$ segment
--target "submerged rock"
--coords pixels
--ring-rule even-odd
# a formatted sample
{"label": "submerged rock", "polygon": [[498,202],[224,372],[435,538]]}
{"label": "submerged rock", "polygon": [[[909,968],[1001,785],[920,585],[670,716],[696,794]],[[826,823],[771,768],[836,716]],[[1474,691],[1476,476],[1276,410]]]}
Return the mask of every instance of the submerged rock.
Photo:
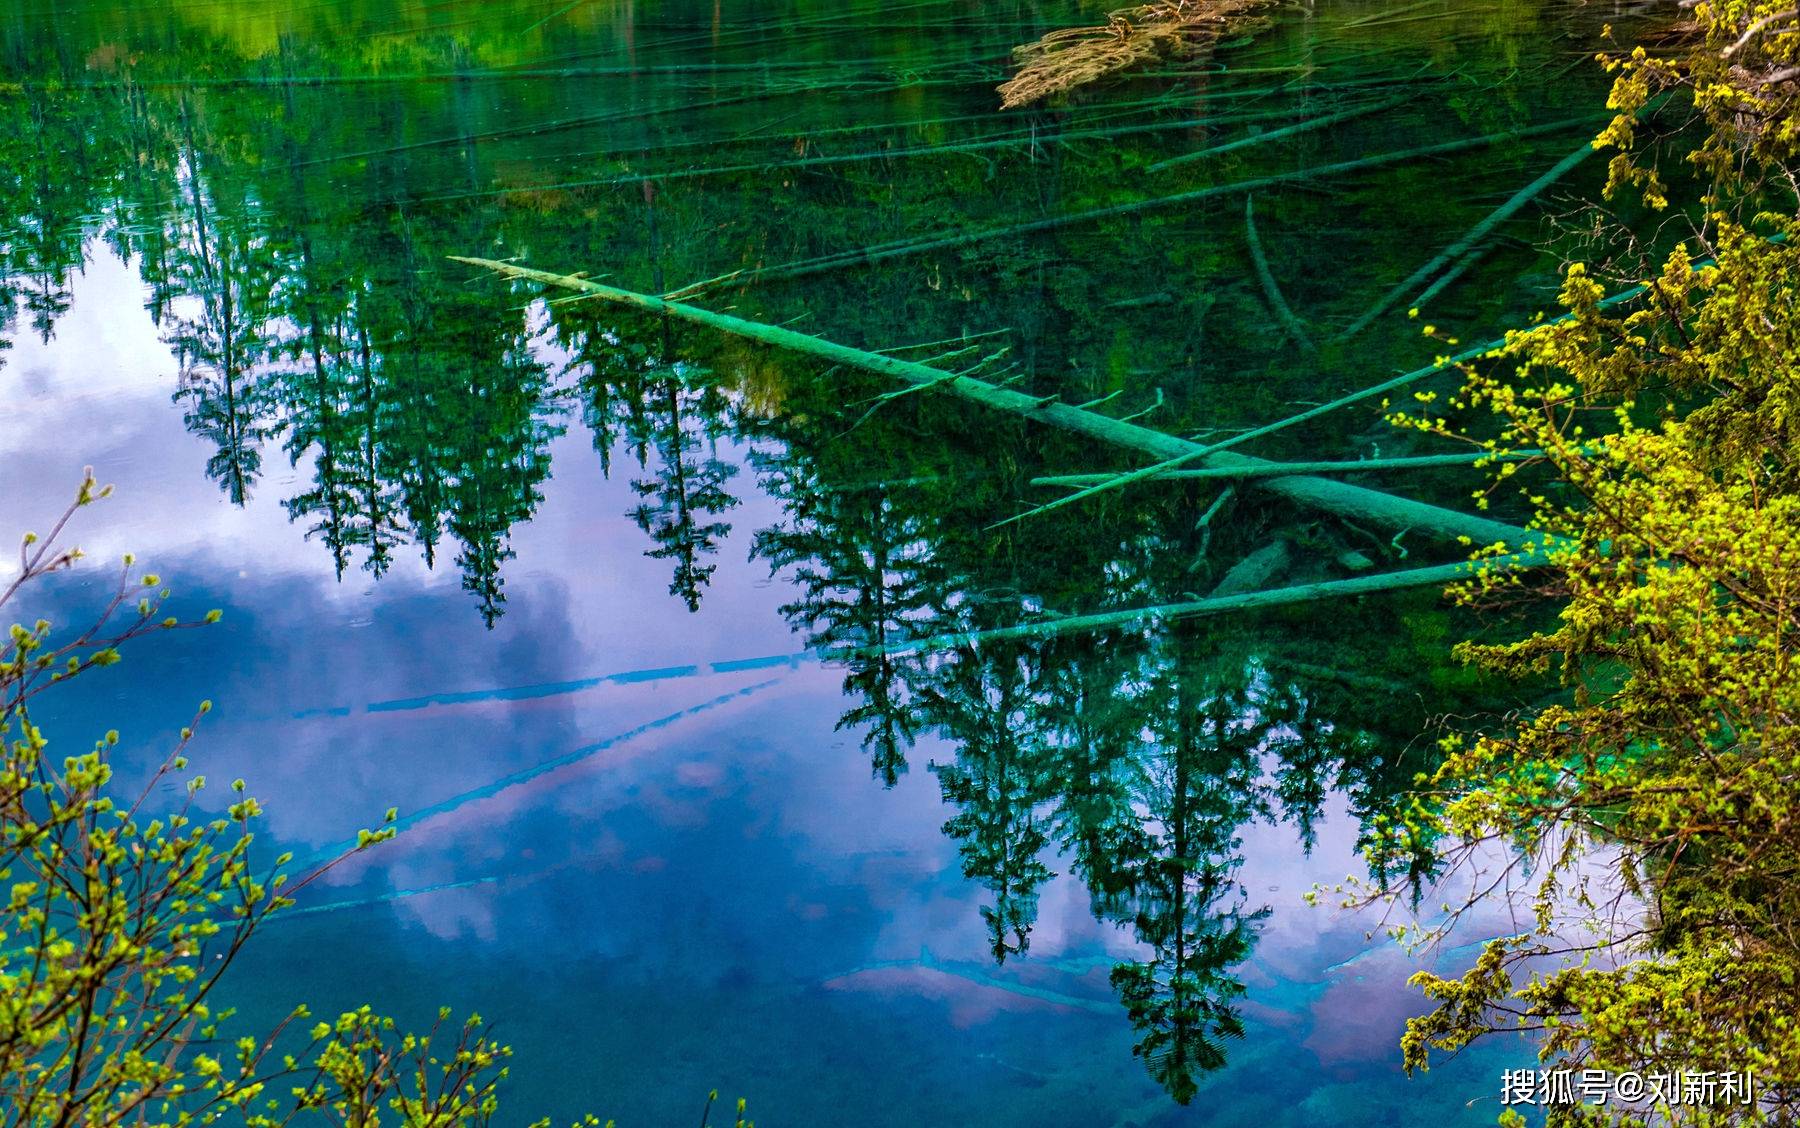
{"label": "submerged rock", "polygon": [[1209,595],[1213,597],[1241,594],[1260,590],[1267,587],[1290,566],[1293,552],[1292,544],[1287,539],[1278,539],[1245,557],[1228,570]]}

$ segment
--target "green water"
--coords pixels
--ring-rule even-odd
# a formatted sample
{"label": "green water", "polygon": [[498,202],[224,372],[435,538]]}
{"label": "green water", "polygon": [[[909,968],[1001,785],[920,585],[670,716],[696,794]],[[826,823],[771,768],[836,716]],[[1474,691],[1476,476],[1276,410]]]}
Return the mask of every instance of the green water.
{"label": "green water", "polygon": [[[866,349],[890,349],[1178,434],[1222,438],[1431,360],[1404,296],[1362,334],[1338,339],[1380,297],[1583,141],[1585,126],[1319,177],[1311,169],[1593,114],[1599,22],[1631,14],[1549,2],[1291,5],[1206,60],[1174,60],[1051,107],[998,111],[1009,48],[1104,12],[1070,3],[252,3],[113,2],[0,8],[0,529],[42,525],[89,463],[122,495],[80,538],[98,554],[134,550],[223,626],[152,643],[50,707],[65,741],[118,726],[139,766],[203,695],[220,703],[198,762],[214,778],[248,777],[271,811],[269,837],[308,856],[400,805],[407,833],[310,896],[230,982],[248,1017],[367,1001],[416,1019],[443,1003],[484,1012],[518,1048],[505,1122],[596,1111],[625,1125],[695,1123],[707,1089],[748,1096],[760,1124],[1491,1124],[1503,1067],[1530,1064],[1529,1045],[1495,1042],[1411,1081],[1397,1067],[1412,959],[1366,934],[1375,921],[1300,904],[1307,887],[1358,871],[1361,834],[1429,764],[1428,720],[1502,710],[1536,689],[1482,684],[1447,660],[1450,642],[1488,626],[1450,614],[1432,593],[892,654],[882,644],[1203,597],[1260,551],[1259,587],[1455,559],[1458,546],[1351,523],[1213,480],[1141,486],[995,530],[989,526],[1054,496],[1030,478],[1135,466],[1134,455],[925,392],[883,401],[892,386],[733,338],[500,282],[447,256],[512,259],[658,293],[729,275],[694,300]],[[1474,341],[1554,304],[1556,254],[1603,169],[1593,160],[1503,227],[1428,304],[1424,317]],[[1440,452],[1364,404],[1245,447],[1268,458],[1344,459]],[[1478,477],[1456,467],[1362,481],[1465,510]],[[1314,351],[1281,324],[1247,250],[1247,196],[1272,277]],[[105,584],[96,570],[43,589],[44,609],[74,620]],[[1255,179],[1264,187],[1169,203],[1167,197]],[[1332,125],[1255,139],[1334,114]]]}

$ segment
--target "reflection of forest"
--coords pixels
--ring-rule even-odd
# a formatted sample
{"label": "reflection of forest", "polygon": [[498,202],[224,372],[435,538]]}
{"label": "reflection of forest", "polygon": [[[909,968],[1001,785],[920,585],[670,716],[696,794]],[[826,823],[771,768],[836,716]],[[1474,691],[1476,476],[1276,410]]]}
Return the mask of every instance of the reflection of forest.
{"label": "reflection of forest", "polygon": [[[312,482],[284,502],[290,516],[326,547],[340,575],[355,558],[379,577],[399,545],[410,543],[432,564],[446,535],[455,541],[463,582],[490,623],[502,612],[500,565],[511,556],[509,529],[533,510],[550,467],[546,444],[562,430],[546,367],[532,356],[526,325],[511,303],[436,283],[440,249],[474,239],[486,216],[465,216],[471,227],[445,228],[445,216],[417,217],[403,206],[346,210],[333,186],[304,166],[306,119],[287,91],[285,113],[261,122],[261,109],[213,99],[204,114],[187,94],[160,94],[128,83],[92,91],[49,91],[34,85],[0,101],[12,152],[3,297],[47,340],[69,302],[69,282],[96,233],[117,255],[135,259],[148,287],[148,310],[182,367],[176,397],[188,428],[214,448],[205,469],[235,505],[246,504],[264,469],[265,446],[279,441],[296,466],[307,464]],[[267,146],[247,165],[244,148]]]}
{"label": "reflection of forest", "polygon": [[[138,264],[152,316],[182,365],[178,398],[189,429],[212,445],[206,471],[236,505],[251,497],[277,444],[312,480],[283,504],[344,572],[354,561],[379,576],[404,544],[434,565],[445,538],[486,620],[499,616],[511,527],[538,504],[551,439],[579,414],[606,460],[620,443],[636,460],[634,520],[672,567],[671,592],[695,608],[709,577],[735,470],[717,443],[754,435],[815,372],[807,364],[762,356],[695,357],[720,344],[621,329],[565,306],[536,326],[517,295],[444,262],[449,253],[554,251],[557,262],[600,264],[621,281],[657,290],[731,269],[806,258],[943,227],[948,199],[962,222],[985,227],[1143,190],[1137,170],[1166,152],[1158,125],[1212,110],[1268,121],[1402,82],[1423,61],[1457,57],[1466,76],[1530,48],[1543,28],[1518,15],[1372,51],[1357,43],[1331,81],[1196,84],[1176,93],[997,116],[980,82],[934,81],[1036,31],[1035,18],[998,5],[969,37],[910,34],[903,21],[870,33],[883,55],[871,74],[915,76],[875,93],[831,52],[829,9],[789,23],[794,79],[722,72],[697,85],[683,76],[687,33],[673,8],[608,48],[569,54],[589,69],[547,82],[402,82],[406,74],[493,73],[531,61],[515,37],[405,27],[365,42],[346,32],[378,22],[375,13],[349,2],[322,6],[323,39],[245,18],[219,34],[178,14],[117,21],[104,10],[8,26],[0,50],[9,84],[0,95],[0,318],[49,338],[70,301],[70,277],[98,244]],[[735,306],[779,321],[801,312],[836,339],[882,347],[1003,328],[1009,377],[1028,390],[1108,400],[1119,413],[1158,403],[1157,425],[1188,430],[1274,417],[1288,400],[1316,395],[1316,370],[1371,370],[1401,342],[1376,338],[1296,372],[1244,269],[1234,208],[1137,216],[740,291]],[[1353,242],[1372,278],[1396,250],[1341,223],[1410,182],[1345,189],[1348,202],[1301,190],[1264,201],[1265,241],[1280,240],[1294,300],[1360,306],[1360,280],[1329,284]],[[980,456],[909,457],[968,476],[996,463],[1058,471],[1093,464],[1094,451],[989,425]],[[1372,140],[1351,126],[1233,157],[1235,177],[1358,151]],[[1486,131],[1549,111],[1448,90],[1449,108]],[[754,161],[815,153],[817,145],[905,157],[791,173],[761,172]],[[904,477],[881,433],[891,411],[842,440],[875,478]],[[608,183],[633,169],[687,167],[699,154],[728,172],[666,183]],[[1094,122],[1123,124],[1104,161],[1055,137],[1092,135]],[[713,50],[762,52],[755,28],[721,28],[711,13]],[[1428,138],[1442,115],[1383,119],[1377,142],[1396,130]],[[537,50],[592,41],[573,25],[538,32]],[[1523,142],[1472,161],[1472,172],[1534,157]],[[1515,50],[1457,52],[1460,37],[1506,35]],[[966,155],[956,142],[993,135],[1031,141]],[[848,427],[842,400],[816,418],[819,432]],[[628,65],[668,75],[649,87],[615,77]],[[1312,41],[1270,45],[1328,67]],[[548,344],[575,360],[555,374]]]}
{"label": "reflection of forest", "polygon": [[[1112,978],[1151,1074],[1180,1102],[1194,1095],[1197,1076],[1225,1063],[1223,1040],[1242,1032],[1232,1001],[1244,992],[1230,968],[1250,957],[1263,910],[1237,882],[1241,829],[1254,820],[1289,821],[1307,848],[1329,802],[1340,801],[1367,831],[1426,764],[1403,750],[1425,722],[1417,675],[1444,624],[1441,612],[1380,610],[1329,625],[1294,617],[1266,623],[1190,624],[1085,637],[1014,639],[927,653],[895,653],[880,644],[909,635],[978,632],[1037,617],[1037,607],[1163,601],[1196,582],[1199,542],[1180,502],[1099,528],[1071,523],[1035,532],[995,562],[955,530],[975,527],[958,508],[988,513],[999,484],[912,476],[902,486],[822,480],[819,474],[855,469],[823,455],[759,458],[765,487],[783,500],[787,521],[758,535],[757,551],[777,566],[793,568],[802,593],[785,611],[811,645],[838,649],[850,706],[839,726],[859,733],[876,775],[891,784],[907,767],[914,736],[933,731],[956,748],[954,760],[930,765],[954,814],[943,828],[959,845],[965,873],[990,891],[983,911],[995,960],[1028,951],[1039,891],[1059,860],[1086,885],[1095,917],[1127,928],[1149,954],[1115,968]],[[1467,688],[1441,680],[1430,692],[1442,704]],[[1330,650],[1343,672],[1300,660]]]}
{"label": "reflection of forest", "polygon": [[[1151,1075],[1184,1103],[1239,1029],[1231,969],[1252,952],[1260,909],[1239,885],[1240,829],[1254,819],[1291,819],[1304,842],[1334,793],[1365,828],[1422,765],[1395,753],[1423,722],[1404,707],[1427,675],[1440,710],[1471,687],[1436,667],[1444,615],[1418,601],[1321,620],[1161,626],[1083,638],[1050,636],[922,654],[889,651],[891,641],[1015,625],[1053,615],[1166,603],[1211,590],[1232,566],[1277,535],[1298,545],[1297,577],[1314,578],[1351,544],[1378,556],[1407,550],[1301,517],[1247,491],[1200,529],[1219,491],[1191,482],[984,533],[1031,498],[1030,476],[1096,464],[1092,448],[918,395],[865,414],[868,382],[644,319],[560,303],[540,323],[523,293],[469,277],[445,256],[554,247],[558,264],[607,264],[646,288],[719,274],[721,245],[749,262],[782,261],[854,244],[873,215],[885,235],[929,229],[949,196],[1006,216],[1104,196],[1110,176],[1149,160],[1123,143],[1108,160],[944,156],[782,182],[751,172],[678,194],[637,185],[490,194],[480,141],[496,117],[552,116],[554,104],[496,107],[461,85],[318,86],[279,80],[355,68],[283,37],[266,58],[241,59],[229,45],[174,30],[156,65],[178,72],[255,76],[255,90],[187,89],[65,40],[0,44],[21,84],[0,95],[0,316],[49,338],[70,302],[70,279],[97,240],[141,270],[150,314],[182,365],[177,398],[189,430],[211,446],[206,471],[235,505],[250,503],[276,445],[308,478],[282,504],[343,573],[355,564],[380,577],[404,546],[434,566],[443,549],[490,627],[502,613],[511,528],[532,515],[550,471],[549,443],[578,421],[590,430],[603,474],[623,452],[639,504],[625,515],[671,570],[670,594],[698,610],[740,486],[752,478],[784,516],[753,535],[754,553],[796,584],[786,615],[811,646],[841,650],[850,728],[883,781],[897,780],[920,733],[940,733],[957,751],[936,773],[967,874],[992,891],[984,911],[996,960],[1028,949],[1039,891],[1059,856],[1088,887],[1096,916],[1128,928],[1148,954],[1112,973]],[[832,319],[833,336],[879,347],[1013,329],[1013,378],[1032,391],[1165,404],[1159,424],[1187,429],[1270,415],[1314,377],[1277,368],[1284,340],[1214,329],[1263,321],[1234,240],[1210,216],[1160,215],[1070,234],[1060,253],[1017,239],[984,253],[808,280],[803,306]],[[420,70],[467,65],[466,46],[429,38],[408,47]],[[1346,252],[1304,245],[1288,261],[1300,289]],[[1284,204],[1291,223],[1323,225],[1336,201],[1298,195]],[[1075,125],[1080,109],[1020,115],[1044,130]],[[735,302],[792,316],[776,295],[748,291]],[[614,138],[652,147],[641,117]],[[1488,105],[1479,112],[1523,119],[1538,108]],[[1103,246],[1109,268],[1089,271],[1081,256]]]}

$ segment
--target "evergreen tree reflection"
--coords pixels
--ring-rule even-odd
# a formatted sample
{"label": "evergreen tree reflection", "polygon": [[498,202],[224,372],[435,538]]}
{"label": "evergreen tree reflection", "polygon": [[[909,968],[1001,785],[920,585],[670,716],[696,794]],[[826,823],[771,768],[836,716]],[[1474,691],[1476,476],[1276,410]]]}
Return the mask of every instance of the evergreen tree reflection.
{"label": "evergreen tree reflection", "polygon": [[583,414],[605,473],[610,476],[614,446],[623,445],[642,473],[629,481],[633,493],[643,500],[626,514],[653,541],[645,556],[672,562],[669,592],[695,613],[717,565],[712,559],[733,526],[717,517],[741,504],[728,487],[740,468],[720,455],[720,443],[735,433],[734,406],[717,379],[701,365],[668,359],[668,329],[637,322],[615,327],[592,309],[574,308],[558,312],[557,336],[573,356]]}
{"label": "evergreen tree reflection", "polygon": [[[94,94],[26,87],[0,102],[0,320],[23,316],[47,339],[64,313],[95,222],[110,251],[137,263],[151,315],[181,362],[183,420],[209,447],[205,471],[238,506],[257,489],[266,448],[279,440],[300,482],[282,503],[341,578],[354,564],[381,578],[413,547],[428,569],[447,554],[487,626],[503,616],[515,528],[541,505],[553,441],[578,414],[608,475],[617,456],[632,461],[627,537],[670,568],[669,595],[698,612],[738,505],[738,447],[780,517],[754,533],[751,552],[793,587],[782,613],[806,647],[829,651],[843,678],[842,731],[854,732],[877,780],[895,785],[922,733],[940,734],[953,750],[931,766],[964,874],[984,891],[980,912],[995,961],[1029,952],[1041,891],[1062,867],[1084,885],[1092,912],[1140,946],[1110,977],[1149,1075],[1184,1104],[1242,1031],[1238,967],[1253,953],[1263,912],[1241,886],[1243,827],[1286,819],[1309,848],[1330,797],[1342,794],[1367,836],[1421,766],[1399,752],[1416,719],[1391,716],[1395,692],[1347,683],[1342,670],[1307,669],[1278,653],[1345,646],[1344,632],[1320,622],[1277,632],[1194,624],[912,648],[910,641],[1046,622],[1054,614],[1171,602],[1209,589],[1219,565],[1255,547],[1256,522],[1195,534],[1207,498],[1172,487],[1110,508],[1066,509],[994,536],[987,526],[1026,505],[1025,479],[1092,461],[1092,449],[915,395],[853,427],[860,390],[790,359],[748,363],[717,340],[582,303],[552,307],[546,335],[526,294],[445,265],[447,256],[534,245],[572,264],[631,260],[634,239],[673,280],[707,275],[703,232],[723,228],[777,240],[782,229],[729,193],[690,193],[671,202],[598,195],[552,203],[413,202],[421,189],[485,185],[475,142],[480,108],[462,84],[435,127],[436,102],[393,88],[382,107],[464,145],[379,150],[332,169],[316,153],[369,150],[366,131],[336,122],[286,87],[276,114],[128,83]],[[1080,342],[1126,332],[1085,295],[1023,281],[1024,258],[991,264],[1026,342],[1026,373],[1049,393]],[[897,300],[858,323],[874,345],[971,331],[929,321],[946,303]],[[919,164],[815,188],[860,216],[870,200],[905,199],[888,177],[965,175]],[[1045,166],[1021,184],[1060,190],[1076,173]],[[886,222],[910,230],[936,217],[892,203]],[[848,231],[800,231],[799,243],[846,244]],[[550,375],[547,343],[568,356],[567,381]],[[288,59],[293,73],[324,73],[330,58]],[[896,270],[886,284],[897,295],[918,290],[912,273]],[[1105,401],[1109,390],[1091,386],[1068,402]],[[841,303],[821,278],[818,307]],[[1378,660],[1411,676],[1403,653]]]}
{"label": "evergreen tree reflection", "polygon": [[941,534],[927,505],[905,495],[919,486],[841,477],[856,470],[839,462],[899,468],[890,460],[867,458],[867,452],[795,434],[752,455],[761,489],[781,503],[782,521],[757,532],[752,553],[786,576],[798,593],[781,611],[810,648],[826,648],[839,656],[848,708],[839,718],[836,730],[857,732],[875,777],[891,788],[907,767],[907,753],[925,721],[911,684],[919,677],[919,658],[896,653],[894,645],[938,620],[951,595],[933,558],[933,544]]}
{"label": "evergreen tree reflection", "polygon": [[205,468],[235,506],[244,504],[262,466],[262,443],[277,432],[276,395],[267,366],[275,351],[274,292],[282,273],[273,243],[265,234],[261,210],[244,185],[214,174],[215,160],[198,142],[190,105],[181,101],[183,135],[180,179],[186,192],[186,211],[175,213],[166,281],[186,301],[174,303],[163,327],[182,371],[176,401],[185,401],[184,421],[191,432],[207,438],[215,448]]}
{"label": "evergreen tree reflection", "polygon": [[[725,487],[739,469],[717,456],[725,402],[719,390],[695,372],[698,388],[689,388],[682,369],[672,366],[647,389],[646,411],[635,415],[633,421],[648,426],[629,435],[638,450],[653,449],[656,455],[651,476],[632,479],[631,488],[644,501],[629,513],[635,523],[655,543],[646,556],[672,561],[673,575],[668,589],[693,612],[699,609],[702,591],[718,566],[706,560],[716,554],[718,542],[731,532],[730,523],[709,519],[740,504]],[[643,458],[639,466],[651,471],[651,461]]]}

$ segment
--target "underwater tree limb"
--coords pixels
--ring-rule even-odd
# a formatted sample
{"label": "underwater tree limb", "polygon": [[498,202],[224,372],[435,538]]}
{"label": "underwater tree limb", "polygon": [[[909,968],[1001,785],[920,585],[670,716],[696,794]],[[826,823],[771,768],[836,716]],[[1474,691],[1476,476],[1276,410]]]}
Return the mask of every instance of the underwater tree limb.
{"label": "underwater tree limb", "polygon": [[[914,385],[934,385],[947,394],[1168,460],[1204,457],[1210,465],[1269,465],[1265,460],[1215,451],[1183,438],[979,380],[773,326],[579,278],[482,258],[451,256],[454,260],[514,279],[532,281],[681,320]],[[1257,487],[1298,504],[1354,520],[1451,539],[1466,537],[1478,544],[1523,543],[1534,538],[1524,529],[1506,523],[1328,479],[1288,475],[1256,481]]]}
{"label": "underwater tree limb", "polygon": [[[1519,461],[1542,456],[1543,451],[1532,449],[1500,452],[1486,451],[1371,459],[1264,463],[1166,471],[1158,477],[1173,479],[1206,479],[1247,480],[1259,478],[1309,474],[1354,473],[1370,471],[1469,465],[1487,461]],[[1109,482],[1119,475],[1115,473],[1042,476],[1031,479],[1031,485],[1081,487]]]}
{"label": "underwater tree limb", "polygon": [[749,278],[761,280],[789,279],[940,250],[963,247],[995,239],[1030,234],[1076,224],[1255,191],[1267,187],[1329,178],[1385,166],[1482,148],[1528,137],[1561,132],[1598,123],[1604,116],[1588,115],[1511,131],[1449,141],[1414,149],[1373,155],[1343,162],[1195,189],[1159,197],[1073,212],[1005,226],[895,241],[750,271],[739,269],[693,283],[678,292],[694,294],[728,281]]}
{"label": "underwater tree limb", "polygon": [[1344,28],[1357,28],[1385,22],[1391,18],[1432,6],[1437,0],[1421,0],[1395,8],[1376,12],[1370,15],[1347,21],[1340,26]]}
{"label": "underwater tree limb", "polygon": [[1291,339],[1304,351],[1313,352],[1317,349],[1282,294],[1270,268],[1254,220],[1254,195],[1246,197],[1245,216],[1246,240],[1254,268],[1271,311]]}
{"label": "underwater tree limb", "polygon": [[292,169],[359,160],[405,152],[466,144],[472,141],[483,141],[522,137],[535,137],[551,133],[588,128],[596,125],[675,114],[689,114],[748,102],[773,99],[788,94],[808,93],[805,89],[797,87],[792,90],[759,90],[720,97],[704,101],[600,112],[501,127],[474,134],[454,134],[360,150],[321,155],[293,162],[286,167]]}
{"label": "underwater tree limb", "polygon": [[1251,120],[1274,115],[1248,114],[1228,118],[1208,117],[1089,128],[1052,133],[1029,130],[964,142],[927,144],[778,160],[754,160],[722,165],[639,171],[592,178],[495,188],[420,197],[422,203],[487,196],[637,184],[646,179],[670,181],[757,172],[810,169],[820,167],[983,152],[1016,148],[1045,148],[1083,140],[1104,139],[1137,134],[1174,131],[1233,121]]}
{"label": "underwater tree limb", "polygon": [[[1023,519],[1146,479],[1163,476],[1172,470],[1252,440],[1322,416],[1345,406],[1376,397],[1453,369],[1462,364],[1481,358],[1505,346],[1507,339],[1503,336],[1424,366],[1268,424],[1242,432],[1208,445],[1191,444],[1193,449],[1156,464],[1118,475],[1107,481],[1084,489],[1000,522],[1004,524]],[[1639,284],[1598,301],[1595,308],[1607,308],[1636,299],[1648,291],[1648,286]],[[1554,324],[1569,320],[1572,315],[1564,314],[1548,323]],[[1707,260],[1694,263],[1696,270]]]}
{"label": "underwater tree limb", "polygon": [[1532,551],[1491,558],[1480,563],[1462,562],[1158,605],[1065,617],[1008,627],[946,634],[888,643],[878,648],[857,649],[841,652],[823,652],[825,658],[883,656],[942,650],[966,645],[1020,638],[1035,638],[1182,618],[1266,608],[1450,584],[1471,579],[1481,570],[1508,571],[1543,565],[1548,559],[1542,552]]}
{"label": "underwater tree limb", "polygon": [[1354,337],[1389,309],[1408,292],[1469,252],[1483,239],[1557,181],[1583,163],[1598,151],[1593,142],[1584,142],[1581,146],[1532,182],[1520,189],[1457,240],[1388,291],[1368,310],[1340,334],[1340,341]]}
{"label": "underwater tree limb", "polygon": [[1408,309],[1421,309],[1434,298],[1455,283],[1465,273],[1479,262],[1492,247],[1493,243],[1485,243],[1476,246],[1441,275],[1428,287],[1410,301]]}
{"label": "underwater tree limb", "polygon": [[1393,109],[1416,97],[1416,92],[1410,92],[1394,99],[1352,107],[1284,127],[1242,138],[1164,160],[1148,166],[1145,171],[1152,173],[1247,147],[1269,143],[1287,137],[1321,129],[1343,122]]}
{"label": "underwater tree limb", "polygon": [[550,14],[539,19],[523,29],[523,33],[527,34],[551,22],[590,1],[588,0],[569,0],[569,2],[560,7]]}

